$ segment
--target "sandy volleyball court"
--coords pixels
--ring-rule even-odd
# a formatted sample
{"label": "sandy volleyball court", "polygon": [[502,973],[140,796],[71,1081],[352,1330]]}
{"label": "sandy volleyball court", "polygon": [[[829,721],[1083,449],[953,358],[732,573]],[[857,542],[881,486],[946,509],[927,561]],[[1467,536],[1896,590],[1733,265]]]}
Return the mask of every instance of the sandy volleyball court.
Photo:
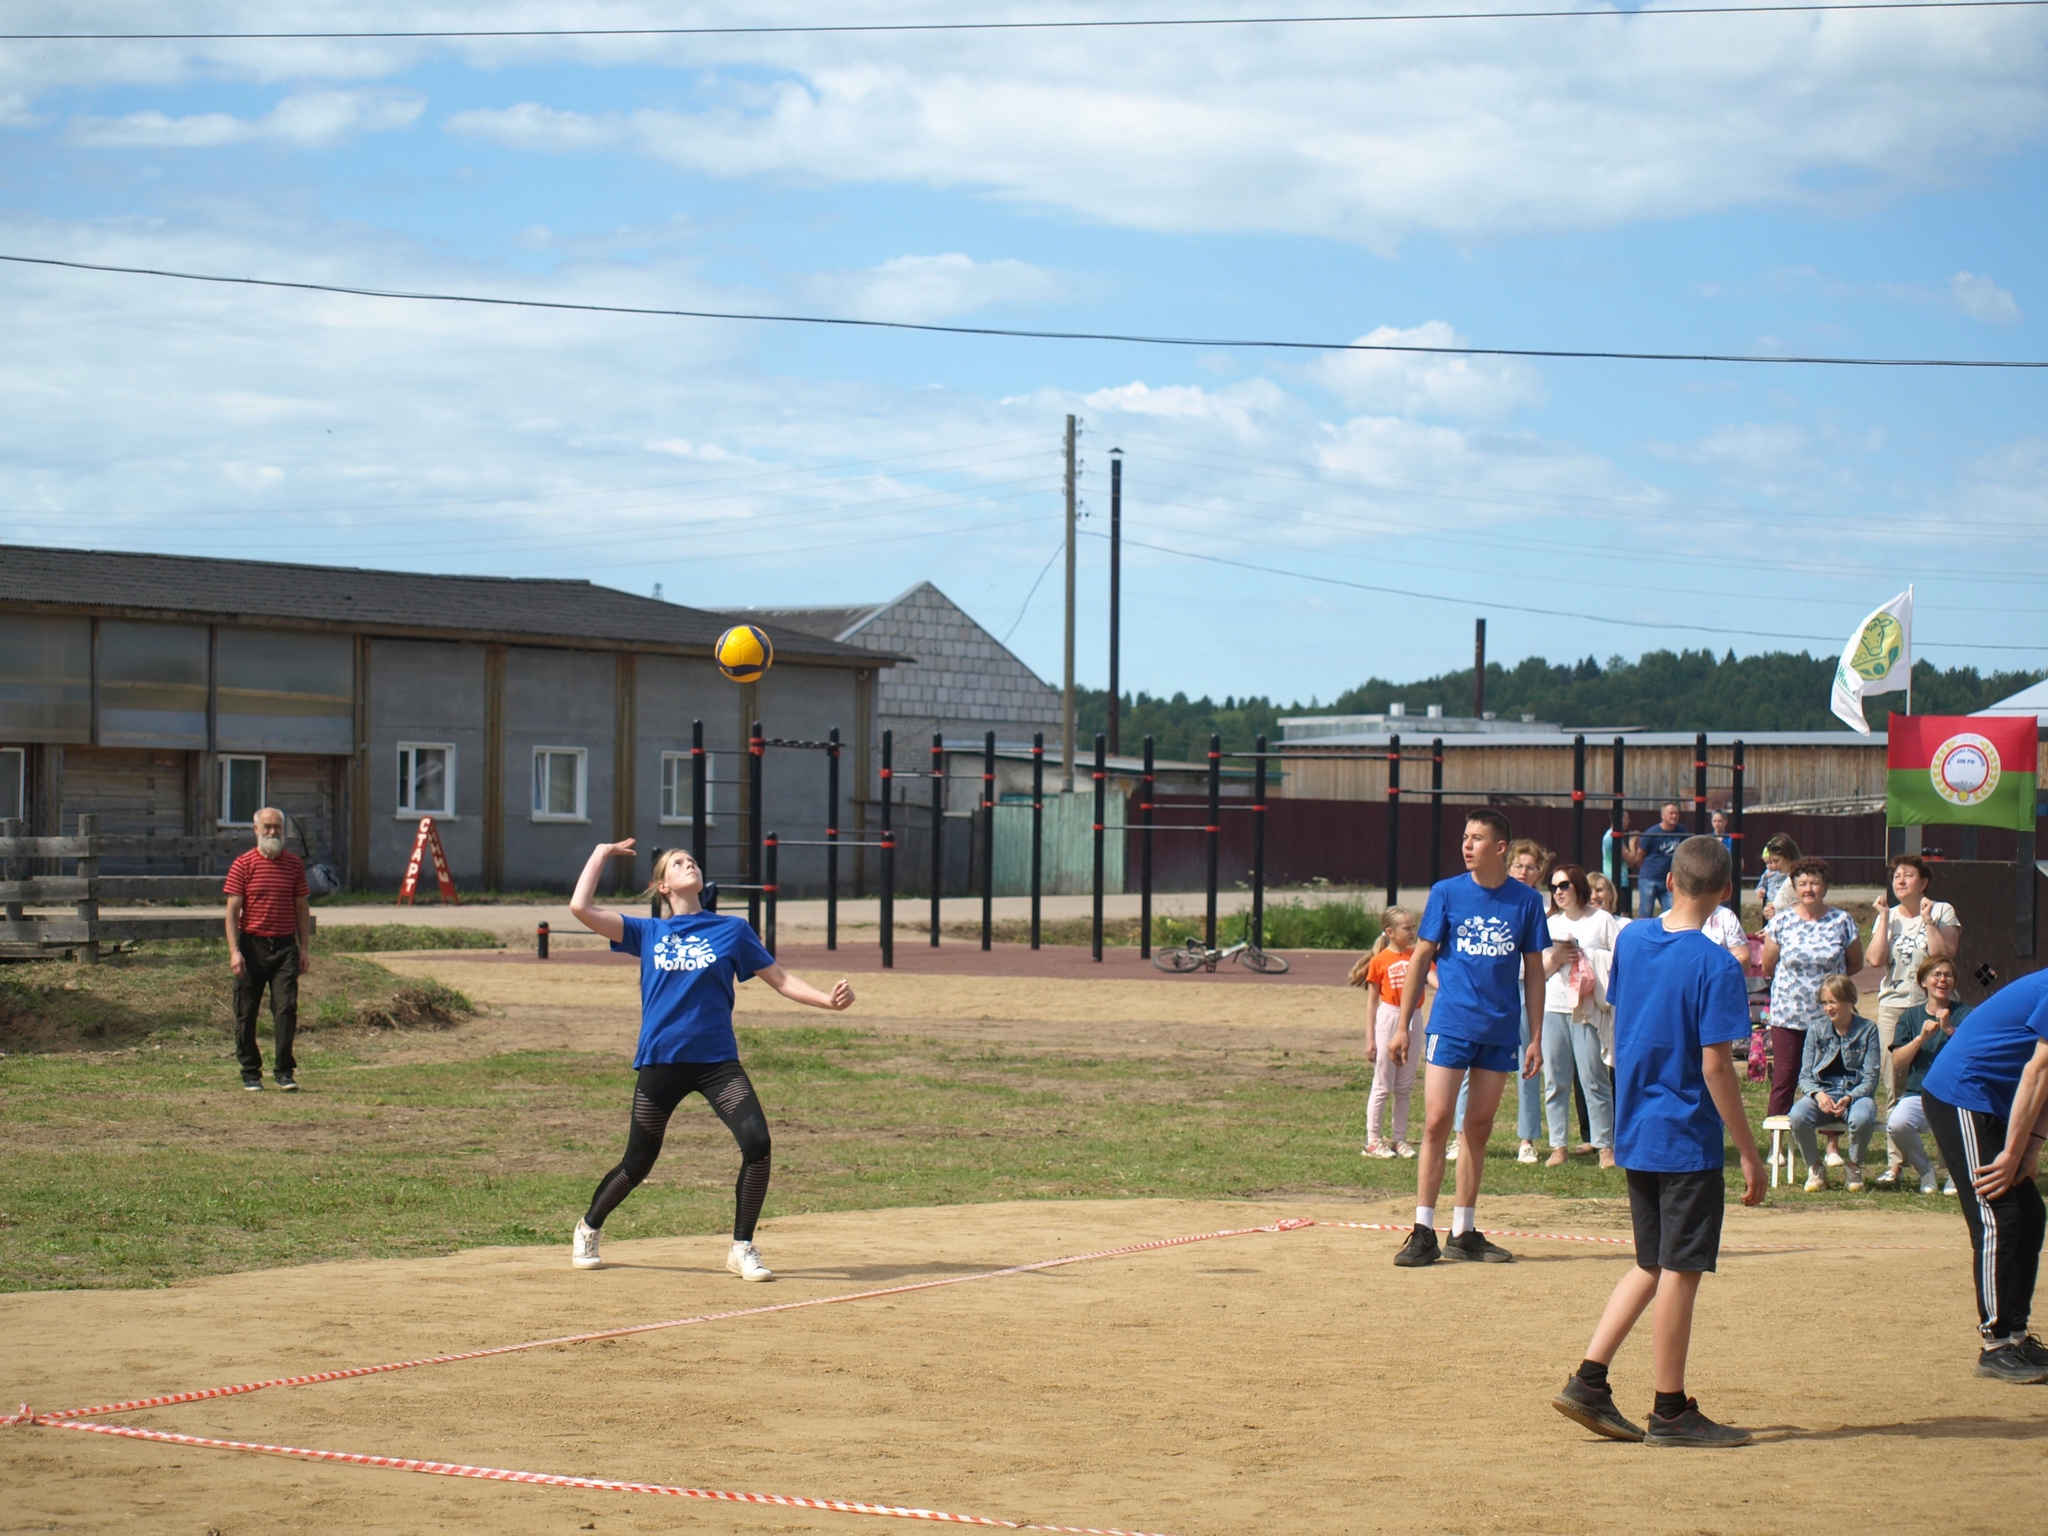
{"label": "sandy volleyball court", "polygon": [[[1731,1254],[1704,1293],[1693,1382],[1713,1410],[1761,1432],[1748,1451],[1681,1454],[1593,1440],[1547,1408],[1626,1250],[1520,1239],[1517,1265],[1395,1271],[1392,1235],[1325,1228],[1233,1238],[952,1287],[131,1414],[119,1421],[203,1435],[622,1479],[897,1503],[1013,1519],[1191,1534],[1250,1530],[1658,1532],[2037,1530],[2048,1471],[2048,1392],[1975,1381],[1962,1228],[1953,1217],[1733,1211],[1728,1242],[1926,1245],[1925,1250]],[[760,1239],[782,1278],[747,1288],[723,1273],[717,1236],[616,1244],[606,1271],[575,1273],[555,1250],[492,1248],[429,1261],[342,1263],[216,1278],[159,1291],[42,1293],[0,1297],[0,1376],[12,1396],[51,1409],[878,1287],[1284,1217],[1399,1219],[1383,1203],[1023,1203],[771,1220]],[[880,1531],[898,1521],[484,1483],[13,1427],[0,1436],[9,1530],[264,1531]],[[1521,1199],[1488,1206],[1491,1225],[1613,1233],[1617,1207]],[[1639,1410],[1649,1397],[1646,1351],[1631,1350],[1616,1372],[1624,1405]]]}

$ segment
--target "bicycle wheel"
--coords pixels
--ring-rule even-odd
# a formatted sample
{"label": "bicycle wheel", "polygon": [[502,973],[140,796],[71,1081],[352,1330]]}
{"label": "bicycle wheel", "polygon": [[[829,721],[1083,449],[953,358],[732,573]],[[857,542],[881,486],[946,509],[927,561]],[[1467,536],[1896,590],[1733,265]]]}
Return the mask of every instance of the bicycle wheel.
{"label": "bicycle wheel", "polygon": [[1254,948],[1248,947],[1237,956],[1239,965],[1264,974],[1281,974],[1290,971],[1289,963],[1284,956]]}
{"label": "bicycle wheel", "polygon": [[1153,959],[1154,965],[1166,972],[1180,974],[1190,973],[1202,968],[1206,954],[1199,945],[1189,944],[1161,950],[1155,953]]}

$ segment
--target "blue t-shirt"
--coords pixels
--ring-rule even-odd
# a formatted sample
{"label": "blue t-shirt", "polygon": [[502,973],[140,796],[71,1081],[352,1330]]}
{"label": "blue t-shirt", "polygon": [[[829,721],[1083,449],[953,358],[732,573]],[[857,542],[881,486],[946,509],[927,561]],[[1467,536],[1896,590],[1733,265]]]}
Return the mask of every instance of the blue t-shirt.
{"label": "blue t-shirt", "polygon": [[1690,830],[1682,828],[1672,831],[1663,830],[1661,824],[1638,834],[1638,844],[1643,856],[1639,874],[1644,883],[1664,881],[1668,875],[1676,848],[1694,834]]}
{"label": "blue t-shirt", "polygon": [[2048,1039],[2048,971],[2040,971],[2015,980],[1972,1009],[1941,1050],[1922,1083],[1924,1092],[1957,1107],[2003,1118],[2009,1116],[2019,1078],[2040,1040]]}
{"label": "blue t-shirt", "polygon": [[1615,1159],[1622,1168],[1641,1172],[1686,1173],[1720,1170],[1724,1164],[1724,1125],[1706,1087],[1702,1066],[1703,1048],[1749,1038],[1751,1031],[1743,969],[1730,953],[1697,930],[1666,931],[1659,920],[1643,920],[1624,926],[1616,942],[1607,995],[1614,1008]]}
{"label": "blue t-shirt", "polygon": [[1439,882],[1430,891],[1418,935],[1437,946],[1436,973],[1438,992],[1428,1021],[1428,1033],[1491,1045],[1517,1046],[1524,1009],[1523,956],[1545,950],[1552,944],[1541,894],[1511,877],[1489,890],[1468,873]]}
{"label": "blue t-shirt", "polygon": [[623,916],[624,937],[610,948],[639,957],[644,1016],[633,1066],[734,1061],[738,1055],[732,1020],[735,986],[775,962],[743,918],[713,913],[699,913],[657,919]]}

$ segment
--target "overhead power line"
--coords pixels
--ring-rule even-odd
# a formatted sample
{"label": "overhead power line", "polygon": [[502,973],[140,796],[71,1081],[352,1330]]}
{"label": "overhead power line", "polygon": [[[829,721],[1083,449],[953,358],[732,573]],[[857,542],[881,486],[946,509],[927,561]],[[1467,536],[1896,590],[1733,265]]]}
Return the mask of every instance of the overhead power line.
{"label": "overhead power line", "polygon": [[0,33],[0,41],[56,42],[159,41],[459,41],[633,38],[711,38],[728,37],[1176,29],[1354,25],[1424,22],[1558,19],[1631,19],[1655,17],[2040,8],[2047,0],[1823,0],[1819,3],[1652,7],[1643,9],[1589,8],[1154,18],[665,27],[227,32],[70,32]]}
{"label": "overhead power line", "polygon": [[391,289],[179,271],[0,253],[3,262],[95,273],[151,277],[212,284],[419,302],[447,303],[581,313],[838,327],[981,337],[1211,349],[1249,349],[1554,359],[1905,368],[2048,370],[2048,361],[1933,358],[1880,358],[1809,355],[1720,354],[1549,348],[1464,347],[1398,343],[1309,341],[1261,338],[1212,338],[954,325],[846,317],[636,306]]}

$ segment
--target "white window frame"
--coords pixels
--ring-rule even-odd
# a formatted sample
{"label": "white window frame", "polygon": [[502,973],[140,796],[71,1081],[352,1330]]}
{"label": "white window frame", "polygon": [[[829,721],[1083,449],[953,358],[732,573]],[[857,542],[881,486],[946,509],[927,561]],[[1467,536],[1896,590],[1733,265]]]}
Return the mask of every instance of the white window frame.
{"label": "white window frame", "polygon": [[25,810],[26,784],[26,750],[19,747],[0,748],[0,759],[11,757],[16,760],[15,782],[16,788],[15,800],[12,806],[0,802],[0,819],[23,819]]}
{"label": "white window frame", "polygon": [[[396,745],[397,759],[400,770],[400,789],[395,815],[408,820],[428,815],[444,821],[455,821],[457,749],[453,743],[421,741],[399,741]],[[441,751],[446,754],[443,783],[445,804],[440,808],[418,806],[413,800],[416,773],[415,762],[408,762],[408,756],[421,750]]]}
{"label": "white window frame", "polygon": [[537,745],[533,748],[535,801],[539,802],[542,796],[540,772],[543,759],[551,755],[572,755],[575,761],[575,814],[566,814],[546,811],[536,803],[530,817],[535,822],[570,823],[587,823],[587,786],[588,752],[586,748],[558,745]]}
{"label": "white window frame", "polygon": [[224,753],[218,756],[218,825],[225,827],[251,827],[254,823],[254,815],[245,820],[232,820],[230,802],[231,764],[239,762],[255,762],[259,767],[259,791],[257,797],[257,810],[263,809],[267,800],[267,756],[262,754]]}
{"label": "white window frame", "polygon": [[[666,826],[691,826],[695,822],[690,806],[691,768],[691,751],[665,751],[661,754],[662,776],[662,800],[659,824]],[[714,766],[715,754],[707,750],[705,754],[705,822],[707,826],[717,825],[716,805],[717,791]],[[671,778],[671,764],[675,770]]]}

